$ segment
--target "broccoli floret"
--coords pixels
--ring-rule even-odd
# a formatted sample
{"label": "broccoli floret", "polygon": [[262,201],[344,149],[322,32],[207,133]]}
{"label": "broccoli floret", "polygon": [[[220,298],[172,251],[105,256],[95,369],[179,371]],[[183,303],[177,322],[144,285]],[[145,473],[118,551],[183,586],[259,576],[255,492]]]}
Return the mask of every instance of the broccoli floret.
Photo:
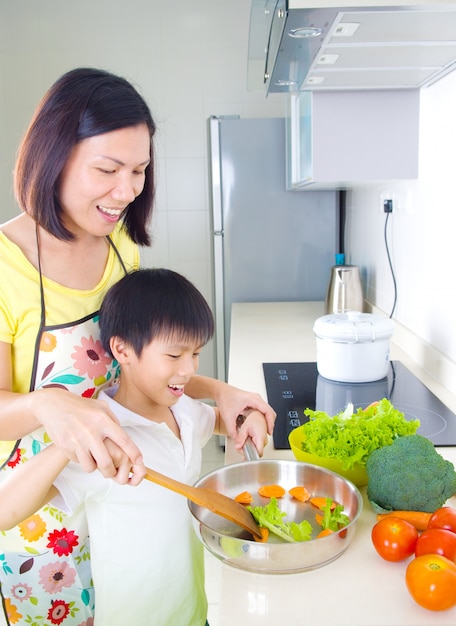
{"label": "broccoli floret", "polygon": [[444,459],[436,450],[430,440],[423,436],[415,434],[408,436],[398,437],[392,444],[373,451],[367,459],[366,468],[368,476],[367,496],[375,509],[396,510],[410,510],[432,512],[444,505],[447,499],[456,494],[456,473],[452,463]]}

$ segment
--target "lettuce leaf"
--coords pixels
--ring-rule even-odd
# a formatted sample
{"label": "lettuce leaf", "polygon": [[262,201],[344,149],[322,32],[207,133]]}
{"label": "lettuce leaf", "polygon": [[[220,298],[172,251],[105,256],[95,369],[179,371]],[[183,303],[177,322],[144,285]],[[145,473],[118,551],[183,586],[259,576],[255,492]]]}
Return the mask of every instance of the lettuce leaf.
{"label": "lettuce leaf", "polygon": [[269,529],[269,531],[273,533],[288,542],[300,542],[310,540],[312,532],[312,526],[306,519],[299,523],[294,522],[286,523],[283,518],[286,517],[286,513],[280,510],[278,503],[276,498],[272,497],[266,506],[248,506],[247,508],[252,514],[259,525]]}
{"label": "lettuce leaf", "polygon": [[350,523],[350,519],[344,512],[344,506],[337,503],[333,511],[333,500],[327,497],[325,506],[323,510],[323,517],[321,523],[322,530],[328,529],[334,531],[334,532],[346,526]]}
{"label": "lettuce leaf", "polygon": [[342,462],[343,469],[351,469],[355,463],[365,465],[369,454],[374,450],[390,444],[398,437],[415,434],[420,425],[420,420],[408,421],[400,411],[396,409],[385,397],[377,403],[370,405],[366,409],[359,408],[355,411],[353,406],[350,402],[344,410],[333,416],[321,411],[306,409],[303,413],[310,418],[302,427],[305,439],[302,444],[302,451],[322,457],[336,459]]}

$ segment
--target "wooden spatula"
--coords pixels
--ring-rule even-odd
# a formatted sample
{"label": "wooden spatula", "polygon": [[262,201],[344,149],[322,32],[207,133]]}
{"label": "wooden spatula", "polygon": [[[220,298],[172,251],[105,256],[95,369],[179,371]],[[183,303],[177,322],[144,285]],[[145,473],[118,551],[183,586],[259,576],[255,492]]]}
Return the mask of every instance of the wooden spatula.
{"label": "wooden spatula", "polygon": [[208,488],[191,486],[180,482],[149,468],[146,468],[146,479],[178,493],[184,496],[191,501],[237,524],[256,537],[261,538],[261,534],[258,525],[249,511],[236,501],[214,490]]}

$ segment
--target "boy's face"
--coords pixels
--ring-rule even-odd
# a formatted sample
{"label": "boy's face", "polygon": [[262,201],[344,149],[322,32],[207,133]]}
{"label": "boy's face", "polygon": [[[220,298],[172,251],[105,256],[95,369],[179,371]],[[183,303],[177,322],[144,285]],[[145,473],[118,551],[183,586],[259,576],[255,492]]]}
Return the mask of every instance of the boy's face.
{"label": "boy's face", "polygon": [[177,340],[173,338],[156,338],[144,348],[139,358],[134,352],[130,358],[127,372],[124,367],[122,371],[128,378],[130,387],[132,386],[155,404],[162,406],[170,406],[176,403],[184,392],[184,386],[197,371],[199,362],[199,353],[202,346],[194,344],[189,340]]}

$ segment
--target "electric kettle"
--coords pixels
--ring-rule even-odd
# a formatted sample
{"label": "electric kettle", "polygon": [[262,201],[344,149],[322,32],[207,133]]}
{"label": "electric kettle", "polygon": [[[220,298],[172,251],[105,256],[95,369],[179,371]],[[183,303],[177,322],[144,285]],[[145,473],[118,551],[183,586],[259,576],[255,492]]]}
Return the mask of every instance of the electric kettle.
{"label": "electric kettle", "polygon": [[341,313],[345,313],[349,311],[356,311],[363,312],[363,295],[361,282],[360,278],[359,267],[354,265],[336,265],[331,268],[330,277],[325,300],[325,314]]}

